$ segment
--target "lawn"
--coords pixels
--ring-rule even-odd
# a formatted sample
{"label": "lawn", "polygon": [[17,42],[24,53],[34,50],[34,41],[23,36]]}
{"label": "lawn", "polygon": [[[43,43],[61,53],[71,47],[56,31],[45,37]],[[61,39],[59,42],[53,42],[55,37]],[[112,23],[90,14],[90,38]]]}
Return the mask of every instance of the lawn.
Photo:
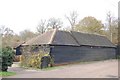
{"label": "lawn", "polygon": [[63,67],[61,66],[56,66],[52,67],[44,68],[42,70],[44,71],[57,69],[63,69]]}
{"label": "lawn", "polygon": [[15,75],[17,73],[13,72],[0,72],[0,76],[4,77],[9,76]]}

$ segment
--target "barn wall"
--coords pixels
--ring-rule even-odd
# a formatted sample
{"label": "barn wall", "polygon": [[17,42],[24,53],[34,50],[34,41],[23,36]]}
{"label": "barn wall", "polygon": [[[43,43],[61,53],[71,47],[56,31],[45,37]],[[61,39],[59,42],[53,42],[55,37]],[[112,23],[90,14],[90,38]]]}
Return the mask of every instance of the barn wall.
{"label": "barn wall", "polygon": [[20,47],[22,46],[17,46],[19,47],[16,47],[15,51],[16,49],[16,53],[14,54],[18,55],[21,55],[22,54],[21,49]]}
{"label": "barn wall", "polygon": [[106,59],[115,58],[115,51],[116,53],[115,48],[107,48],[93,47],[91,47],[93,48],[84,46],[80,47],[66,46],[54,46],[54,48],[52,48],[51,52],[54,57],[55,61],[55,63],[62,63],[67,62],[82,61],[86,61],[95,60],[99,60]]}

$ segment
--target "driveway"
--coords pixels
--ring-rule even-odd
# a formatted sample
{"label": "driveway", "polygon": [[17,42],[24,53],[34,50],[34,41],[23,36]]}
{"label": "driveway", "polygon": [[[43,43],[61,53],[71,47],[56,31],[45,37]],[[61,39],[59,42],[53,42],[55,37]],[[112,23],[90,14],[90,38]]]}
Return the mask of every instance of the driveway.
{"label": "driveway", "polygon": [[103,61],[96,61],[85,63],[81,63],[69,65],[61,66],[54,68],[50,70],[31,70],[14,67],[15,68],[9,68],[9,71],[12,71],[17,72],[17,75],[8,77],[11,78],[118,78],[118,61],[116,60],[107,60]]}

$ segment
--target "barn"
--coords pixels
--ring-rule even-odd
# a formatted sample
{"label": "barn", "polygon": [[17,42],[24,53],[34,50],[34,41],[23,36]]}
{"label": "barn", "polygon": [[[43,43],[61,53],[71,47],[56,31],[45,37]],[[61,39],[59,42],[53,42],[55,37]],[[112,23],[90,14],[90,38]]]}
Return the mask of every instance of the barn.
{"label": "barn", "polygon": [[99,60],[115,58],[116,54],[116,46],[112,43],[104,36],[92,34],[83,33],[79,32],[71,31],[64,31],[55,29],[50,31],[49,31],[32,39],[28,41],[21,45],[24,46],[41,46],[41,48],[37,48],[32,51],[38,51],[42,49],[43,49],[43,46],[47,46],[45,50],[46,50],[50,53],[51,57],[52,55],[56,64],[63,63],[75,62],[80,61],[86,61]]}

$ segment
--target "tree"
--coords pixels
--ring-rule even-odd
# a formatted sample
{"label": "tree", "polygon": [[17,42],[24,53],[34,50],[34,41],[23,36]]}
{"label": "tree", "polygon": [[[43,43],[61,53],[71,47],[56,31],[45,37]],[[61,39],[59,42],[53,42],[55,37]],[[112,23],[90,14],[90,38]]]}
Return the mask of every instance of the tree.
{"label": "tree", "polygon": [[26,41],[36,36],[36,34],[29,30],[23,30],[25,31],[21,31],[19,36],[21,37],[22,41]]}
{"label": "tree", "polygon": [[0,36],[2,43],[0,43],[1,46],[4,47],[8,46],[12,47],[13,41],[12,42],[14,34],[13,30],[10,29],[10,28],[3,26],[1,26],[0,31]]}
{"label": "tree", "polygon": [[46,20],[42,20],[41,18],[41,20],[37,28],[36,28],[39,34],[43,34],[46,30],[47,28],[47,24]]}
{"label": "tree", "polygon": [[8,35],[13,35],[14,34],[13,30],[12,30],[9,28],[5,27],[5,25],[1,25],[0,30],[0,34],[2,37]]}
{"label": "tree", "polygon": [[78,31],[86,32],[91,33],[103,34],[104,32],[103,27],[104,29],[104,24],[103,26],[102,22],[91,16],[87,16],[89,17],[85,17],[76,25],[75,30]]}
{"label": "tree", "polygon": [[48,22],[47,26],[53,29],[58,29],[62,27],[63,22],[59,19],[54,18],[50,18],[48,21]]}
{"label": "tree", "polygon": [[14,57],[14,53],[11,47],[6,47],[1,49],[3,50],[1,51],[0,52],[0,71],[7,71],[9,65],[10,66],[11,66],[13,62]]}
{"label": "tree", "polygon": [[78,15],[76,11],[73,11],[72,14],[71,12],[69,16],[65,15],[66,18],[69,22],[71,26],[71,30],[74,30],[74,28],[77,23],[77,21]]}
{"label": "tree", "polygon": [[107,26],[106,24],[107,29],[106,32],[108,34],[106,34],[109,40],[115,44],[119,43],[118,42],[118,35],[119,37],[118,32],[118,27],[119,19],[117,19],[113,16],[111,12],[110,11],[106,14],[106,18],[107,24],[106,22]]}
{"label": "tree", "polygon": [[[118,39],[117,50],[117,54],[119,57],[120,60],[120,35],[118,35]],[[120,17],[119,15],[118,22],[118,27],[120,28]],[[120,34],[120,30],[119,28],[118,30],[118,34]]]}
{"label": "tree", "polygon": [[115,19],[111,18],[111,22],[109,23],[108,21],[108,27],[107,25],[108,29],[106,31],[107,34],[106,35],[109,40],[112,40],[110,41],[116,44],[118,43],[118,19]]}
{"label": "tree", "polygon": [[109,35],[110,33],[109,37],[110,35],[110,39],[112,42],[112,27],[111,29],[112,17],[110,10],[107,14],[107,19],[108,23]]}
{"label": "tree", "polygon": [[[120,49],[120,35],[118,35],[118,39],[119,51]],[[120,28],[120,16],[118,19],[118,27]],[[118,30],[118,34],[120,34],[120,30],[119,28]]]}
{"label": "tree", "polygon": [[116,19],[112,21],[111,28],[112,37],[111,41],[116,44],[118,43],[118,19]]}

